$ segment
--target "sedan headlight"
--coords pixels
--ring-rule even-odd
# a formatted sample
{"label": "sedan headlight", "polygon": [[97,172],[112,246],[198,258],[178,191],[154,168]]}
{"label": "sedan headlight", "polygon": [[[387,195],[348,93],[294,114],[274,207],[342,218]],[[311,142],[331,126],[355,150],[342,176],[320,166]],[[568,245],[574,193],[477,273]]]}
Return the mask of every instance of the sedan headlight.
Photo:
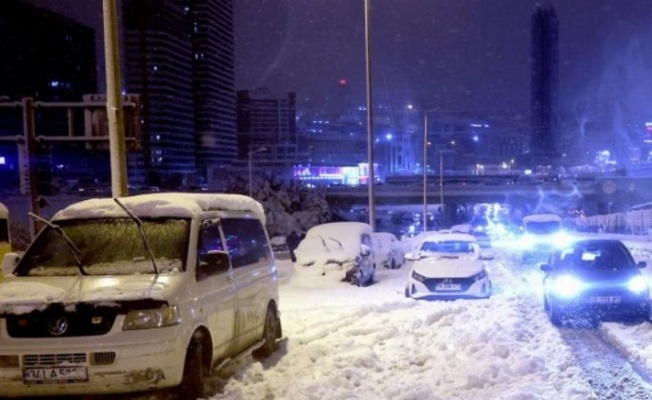
{"label": "sedan headlight", "polygon": [[578,296],[584,289],[585,285],[582,281],[575,277],[570,275],[562,275],[554,280],[552,289],[558,297],[570,299]]}
{"label": "sedan headlight", "polygon": [[418,281],[423,283],[423,282],[428,278],[424,276],[419,274],[415,271],[412,271],[412,278]]}
{"label": "sedan headlight", "polygon": [[639,294],[647,290],[648,288],[648,284],[647,279],[643,276],[635,276],[629,281],[627,286],[630,291],[634,293]]}
{"label": "sedan headlight", "polygon": [[132,330],[158,328],[176,325],[180,324],[180,317],[177,306],[166,306],[157,309],[135,310],[128,313],[123,324],[123,330]]}

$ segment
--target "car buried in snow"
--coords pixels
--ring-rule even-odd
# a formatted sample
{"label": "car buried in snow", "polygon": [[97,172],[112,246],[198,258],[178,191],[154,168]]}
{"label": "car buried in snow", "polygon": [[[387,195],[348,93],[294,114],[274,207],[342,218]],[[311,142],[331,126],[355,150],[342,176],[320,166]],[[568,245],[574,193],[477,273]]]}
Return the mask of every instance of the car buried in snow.
{"label": "car buried in snow", "polygon": [[650,303],[648,278],[640,272],[647,265],[643,261],[636,263],[627,247],[618,239],[586,239],[576,241],[552,252],[547,263],[539,267],[545,274],[543,281],[543,301],[544,309],[553,325],[560,326],[566,322],[577,322],[596,327],[601,320],[645,319],[649,318]]}
{"label": "car buried in snow", "polygon": [[333,222],[315,226],[308,230],[305,237],[300,243],[295,252],[297,257],[295,275],[299,279],[315,280],[332,278],[358,286],[367,286],[373,282],[376,266],[372,237],[373,231],[369,224],[361,222]]}
{"label": "car buried in snow", "polygon": [[372,239],[374,246],[374,252],[376,256],[376,265],[391,269],[398,269],[405,263],[405,254],[400,242],[394,234],[389,232],[374,232],[372,235]]}
{"label": "car buried in snow", "polygon": [[469,234],[446,231],[425,234],[421,237],[413,252],[406,255],[406,259],[412,260],[405,292],[405,297],[414,298],[446,299],[469,298],[490,298],[493,289],[485,261],[493,259],[492,255],[482,252],[476,238]]}
{"label": "car buried in snow", "polygon": [[44,226],[22,256],[12,252],[4,255],[2,268],[6,276],[0,287],[0,383],[4,397],[43,396],[106,395],[162,389],[183,399],[202,398],[204,380],[213,368],[225,361],[244,354],[265,357],[277,349],[281,331],[278,303],[278,274],[265,227],[265,216],[261,204],[247,196],[218,194],[156,193],[113,199],[92,199],[73,204],[57,212],[50,221],[35,216]]}

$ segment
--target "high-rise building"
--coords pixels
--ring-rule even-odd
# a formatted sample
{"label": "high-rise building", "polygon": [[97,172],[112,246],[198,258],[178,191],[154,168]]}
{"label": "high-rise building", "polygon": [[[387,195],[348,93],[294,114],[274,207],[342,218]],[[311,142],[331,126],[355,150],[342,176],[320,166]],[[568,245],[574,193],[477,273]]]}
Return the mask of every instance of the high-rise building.
{"label": "high-rise building", "polygon": [[555,9],[549,5],[538,6],[532,17],[531,48],[531,124],[532,134],[530,144],[531,161],[536,165],[551,165],[558,161],[559,147],[558,98],[559,22]]}
{"label": "high-rise building", "polygon": [[23,97],[32,97],[38,101],[79,101],[83,94],[96,92],[96,84],[95,33],[93,29],[46,9],[33,6],[19,0],[6,0],[0,2],[0,52],[4,55],[0,64],[0,96],[6,96],[13,100],[18,100]]}
{"label": "high-rise building", "polygon": [[259,88],[253,91],[243,90],[237,91],[237,124],[239,139],[239,158],[246,159],[249,152],[265,147],[268,158],[284,163],[290,164],[296,161],[297,153],[296,102],[296,95],[292,92],[287,93],[285,97],[278,97],[266,88]]}
{"label": "high-rise building", "polygon": [[189,13],[192,25],[191,33],[193,57],[193,83],[195,128],[197,156],[197,169],[204,172],[209,166],[224,164],[236,158],[237,154],[236,114],[234,82],[234,69],[233,4],[232,0],[189,0]]}
{"label": "high-rise building", "polygon": [[131,171],[142,171],[140,178],[150,184],[172,186],[196,184],[205,177],[208,165],[225,164],[236,156],[236,143],[233,56],[233,21],[231,0],[125,0],[122,4],[124,38],[125,70],[124,75],[127,92],[139,94],[143,107],[142,141],[144,152],[141,159],[133,159]]}
{"label": "high-rise building", "polygon": [[[0,101],[18,101],[29,96],[36,101],[49,102],[80,101],[85,93],[94,93],[97,89],[95,46],[95,30],[49,10],[31,5],[21,0],[0,0],[0,52],[3,56],[0,65]],[[80,143],[58,143],[44,142],[39,144],[35,164],[30,166],[37,169],[41,194],[49,194],[49,184],[53,177],[51,163],[62,165],[80,170],[92,159],[96,160],[102,154],[86,151],[79,151]],[[16,187],[18,183],[18,148],[14,138],[23,134],[22,108],[12,107],[0,107],[0,136],[5,136],[0,144],[0,187]],[[38,136],[65,135],[69,133],[69,121],[65,112],[42,107],[36,110],[35,129]],[[103,164],[97,162],[98,169]]]}

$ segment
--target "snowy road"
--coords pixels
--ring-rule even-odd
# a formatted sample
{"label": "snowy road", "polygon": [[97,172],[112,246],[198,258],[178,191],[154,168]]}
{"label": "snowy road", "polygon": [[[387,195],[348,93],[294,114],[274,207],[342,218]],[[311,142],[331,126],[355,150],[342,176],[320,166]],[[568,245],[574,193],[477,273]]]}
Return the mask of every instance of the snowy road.
{"label": "snowy road", "polygon": [[[603,323],[597,332],[569,328],[557,329],[550,324],[543,310],[539,287],[542,274],[535,267],[523,268],[515,265],[511,257],[496,250],[496,259],[489,264],[495,292],[489,300],[417,301],[403,297],[407,268],[377,271],[377,283],[361,289],[344,283],[328,281],[301,281],[293,275],[294,265],[284,257],[279,257],[282,320],[285,337],[278,352],[262,363],[247,357],[230,364],[209,380],[206,389],[206,398],[228,400],[315,400],[320,399],[463,400],[611,399],[648,400],[652,391],[644,377],[652,371],[652,326],[649,322],[633,325]],[[635,251],[635,258],[649,262],[649,252]],[[644,373],[642,379],[628,360],[634,360]],[[157,398],[151,394],[130,397],[140,400]]]}
{"label": "snowy road", "polygon": [[490,300],[442,302],[416,301],[402,297],[407,269],[379,271],[376,285],[362,289],[335,282],[300,282],[292,277],[292,265],[285,261],[279,261],[282,270],[281,307],[286,339],[280,354],[261,364],[249,360],[236,367],[217,392],[213,391],[211,399],[419,399],[650,399],[650,386],[620,354],[636,360],[648,374],[652,367],[645,361],[652,348],[648,343],[652,328],[649,322],[631,326],[604,322],[597,333],[568,328],[558,330],[549,323],[541,305],[539,287],[541,273],[535,268],[524,269],[513,264],[512,258],[498,253],[490,268],[496,291]]}

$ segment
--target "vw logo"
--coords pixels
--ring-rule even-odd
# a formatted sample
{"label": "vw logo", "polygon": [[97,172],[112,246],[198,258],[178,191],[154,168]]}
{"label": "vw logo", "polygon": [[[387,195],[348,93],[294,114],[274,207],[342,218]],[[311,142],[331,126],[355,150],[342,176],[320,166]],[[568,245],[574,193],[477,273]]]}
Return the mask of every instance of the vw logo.
{"label": "vw logo", "polygon": [[49,322],[47,328],[49,333],[53,336],[60,336],[66,333],[69,327],[69,322],[65,317],[61,316],[57,316],[52,318]]}

